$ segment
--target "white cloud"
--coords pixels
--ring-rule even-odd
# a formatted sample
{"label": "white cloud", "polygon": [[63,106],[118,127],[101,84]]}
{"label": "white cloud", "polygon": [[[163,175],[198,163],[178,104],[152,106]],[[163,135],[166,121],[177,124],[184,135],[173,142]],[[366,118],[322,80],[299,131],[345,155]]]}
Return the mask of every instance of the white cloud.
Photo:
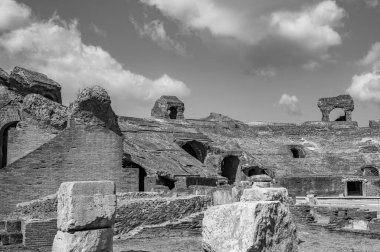
{"label": "white cloud", "polygon": [[364,73],[353,77],[351,86],[346,91],[355,99],[362,102],[375,104],[380,105],[380,74],[375,72],[368,73]]}
{"label": "white cloud", "polygon": [[78,89],[95,84],[103,86],[110,93],[114,105],[117,104],[118,108],[125,110],[126,104],[131,104],[131,100],[141,104],[151,104],[154,99],[164,94],[183,96],[189,95],[190,91],[186,84],[163,74],[160,78],[153,80],[132,72],[126,69],[106,51],[99,47],[83,43],[76,21],[66,23],[56,16],[49,20],[43,20],[31,21],[29,25],[16,29],[0,35],[0,65],[8,70],[17,65],[32,69],[43,73],[62,84],[63,97],[66,102],[72,100]]}
{"label": "white cloud", "polygon": [[355,99],[362,102],[367,103],[371,103],[380,106],[380,42],[376,42],[371,48],[365,57],[359,61],[359,64],[363,66],[372,66],[372,71],[366,72],[359,75],[355,75],[352,80],[351,86],[346,91]]}
{"label": "white cloud", "polygon": [[91,31],[92,31],[99,36],[104,37],[108,36],[107,35],[107,33],[102,29],[97,26],[93,23],[91,23],[89,27]]}
{"label": "white cloud", "polygon": [[31,9],[27,6],[23,4],[17,3],[16,1],[12,0],[1,0],[0,3],[0,34],[5,31],[8,31],[22,26],[26,24],[30,21],[31,15]]}
{"label": "white cloud", "polygon": [[248,59],[252,68],[251,72],[259,72],[269,67],[276,68],[292,66],[303,66],[310,67],[310,62],[315,62],[314,66],[330,59],[329,48],[342,44],[342,38],[336,29],[343,25],[342,21],[346,15],[345,10],[337,5],[336,1],[328,0],[310,3],[312,1],[298,0],[288,0],[276,1],[262,0],[250,1],[246,0],[230,1],[204,0],[200,1],[186,0],[139,0],[144,4],[155,7],[161,11],[165,16],[178,22],[183,26],[194,31],[206,30],[216,39],[233,39],[242,47],[248,48]]}
{"label": "white cloud", "polygon": [[143,25],[139,25],[133,18],[130,18],[130,22],[134,25],[134,27],[138,32],[141,37],[147,37],[149,38],[159,46],[164,49],[174,51],[178,54],[184,56],[186,55],[186,50],[184,46],[180,43],[174,40],[167,35],[163,22],[159,20],[154,20],[149,23],[144,23]]}
{"label": "white cloud", "polygon": [[364,0],[368,7],[370,7],[374,8],[378,6],[379,6],[379,0]]}
{"label": "white cloud", "polygon": [[293,96],[286,94],[282,94],[279,101],[277,105],[287,113],[290,115],[300,115],[302,114],[299,106],[299,101],[297,97],[293,95]]}
{"label": "white cloud", "polygon": [[380,62],[380,42],[376,42],[378,43],[373,44],[371,48],[367,54],[363,59],[359,61],[359,64],[367,66],[370,65],[377,63],[375,62]]}

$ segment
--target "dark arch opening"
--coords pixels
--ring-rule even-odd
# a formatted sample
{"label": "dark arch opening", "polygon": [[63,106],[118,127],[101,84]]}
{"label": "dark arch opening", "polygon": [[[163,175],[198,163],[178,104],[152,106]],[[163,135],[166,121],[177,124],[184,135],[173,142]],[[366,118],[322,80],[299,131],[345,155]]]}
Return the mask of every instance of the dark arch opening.
{"label": "dark arch opening", "polygon": [[175,181],[162,176],[158,176],[157,185],[163,185],[167,187],[171,190],[175,187]]}
{"label": "dark arch opening", "polygon": [[46,94],[42,96],[44,96],[44,97],[50,100],[54,101],[53,97],[49,94]]}
{"label": "dark arch opening", "polygon": [[236,176],[239,164],[240,161],[238,157],[234,156],[228,156],[224,158],[221,164],[221,166],[222,176],[227,178],[228,180],[228,184],[232,184],[231,185],[235,182],[236,178]]}
{"label": "dark arch opening", "polygon": [[137,164],[129,160],[123,158],[122,168],[133,169],[137,169],[138,167],[138,188],[140,192],[145,191],[144,182],[147,175],[147,174],[144,168]]}
{"label": "dark arch opening", "polygon": [[244,174],[249,177],[257,175],[267,175],[267,174],[264,169],[261,168],[256,166],[252,166],[254,167],[245,168],[243,171]]}
{"label": "dark arch opening", "polygon": [[16,126],[18,122],[17,121],[6,124],[5,127],[4,125],[0,132],[1,142],[1,168],[3,168],[7,166],[8,160],[8,146],[9,134],[9,130],[12,128],[16,128]]}
{"label": "dark arch opening", "polygon": [[182,144],[182,149],[183,149],[189,154],[200,161],[201,163],[202,161],[203,164],[207,154],[207,150],[205,146],[200,142],[193,140],[188,142],[186,142],[183,146]]}
{"label": "dark arch opening", "polygon": [[172,119],[177,119],[177,115],[178,111],[177,113],[177,108],[173,107],[170,107],[169,110],[169,118]]}
{"label": "dark arch opening", "polygon": [[376,168],[372,166],[367,166],[363,168],[362,167],[363,175],[364,176],[379,176],[379,170]]}
{"label": "dark arch opening", "polygon": [[305,158],[306,155],[303,149],[299,147],[291,147],[290,150],[292,152],[293,158]]}
{"label": "dark arch opening", "polygon": [[336,108],[332,110],[329,115],[330,119],[330,121],[347,121],[346,118],[346,114],[344,110],[340,108]]}

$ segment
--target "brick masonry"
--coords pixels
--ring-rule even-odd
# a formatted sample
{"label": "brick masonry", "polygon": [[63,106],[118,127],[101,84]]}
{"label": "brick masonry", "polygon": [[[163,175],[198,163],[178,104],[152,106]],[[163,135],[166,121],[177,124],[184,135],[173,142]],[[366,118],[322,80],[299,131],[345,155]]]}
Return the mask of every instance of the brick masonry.
{"label": "brick masonry", "polygon": [[28,201],[39,198],[44,195],[54,194],[58,189],[61,183],[66,181],[95,180],[114,180],[119,191],[126,191],[129,189],[128,180],[128,173],[124,172],[122,168],[122,138],[110,130],[97,126],[90,127],[80,126],[75,126],[64,130],[53,139],[5,168],[0,170],[0,197],[2,200],[0,207],[0,213],[4,214],[8,213],[14,209],[17,203]]}

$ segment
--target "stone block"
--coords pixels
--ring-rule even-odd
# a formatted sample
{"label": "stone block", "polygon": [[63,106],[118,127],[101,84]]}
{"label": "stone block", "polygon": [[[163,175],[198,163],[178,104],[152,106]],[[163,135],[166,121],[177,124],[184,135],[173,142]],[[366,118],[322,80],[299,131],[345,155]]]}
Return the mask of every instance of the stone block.
{"label": "stone block", "polygon": [[19,220],[7,220],[6,223],[6,229],[5,227],[6,232],[11,233],[21,232],[21,221]]}
{"label": "stone block", "polygon": [[231,252],[260,251],[265,252],[274,251],[286,251],[288,252],[297,251],[297,236],[296,227],[286,206],[277,201],[266,202],[240,202],[224,205],[214,206],[206,210],[202,225],[202,244],[205,251]]}
{"label": "stone block", "polygon": [[21,244],[23,240],[23,236],[22,233],[7,233],[3,232],[1,233],[0,234],[0,245],[10,245]]}
{"label": "stone block", "polygon": [[73,233],[58,231],[54,239],[53,247],[52,248],[52,252],[70,252],[75,251],[98,252],[113,252],[113,228],[105,228],[107,229],[102,229],[82,231],[73,232]]}
{"label": "stone block", "polygon": [[283,203],[286,202],[288,195],[287,189],[282,187],[280,188],[274,188],[272,187],[268,188],[264,188],[252,186],[254,187],[247,189],[244,190],[240,200],[243,201],[279,201]]}
{"label": "stone block", "polygon": [[113,182],[109,181],[97,181],[93,182],[71,182],[63,183],[58,191],[57,224],[58,229],[62,231],[74,231],[112,227],[116,212],[116,203],[115,186]]}
{"label": "stone block", "polygon": [[0,221],[0,232],[3,231],[5,231],[5,227],[6,221]]}

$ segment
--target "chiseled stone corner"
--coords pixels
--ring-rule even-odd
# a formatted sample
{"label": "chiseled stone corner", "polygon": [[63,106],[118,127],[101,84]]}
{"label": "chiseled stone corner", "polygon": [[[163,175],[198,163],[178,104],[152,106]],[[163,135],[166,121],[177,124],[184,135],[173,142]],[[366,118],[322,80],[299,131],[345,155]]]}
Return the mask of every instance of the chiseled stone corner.
{"label": "chiseled stone corner", "polygon": [[272,187],[266,188],[257,187],[253,186],[252,188],[244,189],[243,193],[240,199],[242,202],[247,201],[279,201],[283,203],[287,200],[288,196],[288,192],[286,188],[280,187],[281,188],[276,188]]}
{"label": "chiseled stone corner", "polygon": [[82,181],[80,182],[68,182],[62,183],[58,192],[57,225],[58,230],[63,231],[76,231],[93,229],[108,228],[113,226],[116,212],[116,204],[115,185],[113,181]]}

